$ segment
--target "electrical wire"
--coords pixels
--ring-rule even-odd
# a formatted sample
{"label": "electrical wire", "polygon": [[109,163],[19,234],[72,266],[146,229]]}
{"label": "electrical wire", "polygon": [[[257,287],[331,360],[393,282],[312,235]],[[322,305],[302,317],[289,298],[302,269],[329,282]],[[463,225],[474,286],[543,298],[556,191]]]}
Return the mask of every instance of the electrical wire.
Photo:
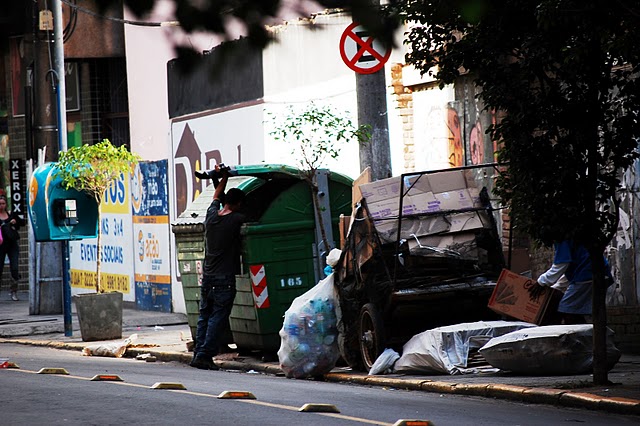
{"label": "electrical wire", "polygon": [[[47,42],[47,49],[49,64],[49,69],[46,74],[47,76],[50,74],[56,78],[51,78],[51,85],[54,92],[56,91],[56,80],[60,78],[57,74],[54,68],[52,57],[53,56],[51,50],[52,43]],[[51,38],[51,33],[47,25],[46,33],[48,42]],[[49,10],[48,2],[49,1],[45,0],[45,10]]]}
{"label": "electrical wire", "polygon": [[[63,42],[67,42],[74,32],[77,25],[77,21],[78,13],[77,9],[73,8],[74,7],[69,6],[71,10],[70,11],[69,21],[67,25],[63,31]],[[78,0],[72,0],[72,1],[75,6]]]}
{"label": "electrical wire", "polygon": [[59,0],[77,12],[78,11],[97,18],[111,21],[126,24],[137,26],[159,27],[168,26],[179,26],[178,21],[149,22],[129,20],[125,19],[102,15],[93,11],[77,5],[74,0]]}

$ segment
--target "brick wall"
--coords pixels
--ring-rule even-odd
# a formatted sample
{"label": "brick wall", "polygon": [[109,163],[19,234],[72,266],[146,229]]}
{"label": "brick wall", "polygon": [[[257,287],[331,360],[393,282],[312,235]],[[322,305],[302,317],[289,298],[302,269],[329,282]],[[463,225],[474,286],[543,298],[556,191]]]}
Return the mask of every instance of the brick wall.
{"label": "brick wall", "polygon": [[391,88],[394,99],[395,108],[397,109],[402,121],[404,168],[405,172],[411,172],[415,171],[415,161],[414,130],[413,126],[414,122],[413,111],[413,93],[411,89],[403,85],[402,78],[402,74],[403,64],[396,63],[391,66]]}
{"label": "brick wall", "polygon": [[607,317],[608,327],[614,331],[614,341],[617,347],[624,353],[629,353],[640,354],[640,306],[617,306],[607,308]]}

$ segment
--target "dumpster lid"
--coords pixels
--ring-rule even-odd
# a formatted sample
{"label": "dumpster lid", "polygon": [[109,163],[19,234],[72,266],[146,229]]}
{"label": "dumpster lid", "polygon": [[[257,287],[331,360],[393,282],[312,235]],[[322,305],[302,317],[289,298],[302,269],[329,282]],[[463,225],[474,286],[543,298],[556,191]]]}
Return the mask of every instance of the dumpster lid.
{"label": "dumpster lid", "polygon": [[[295,167],[283,164],[259,164],[255,165],[237,165],[232,168],[237,174],[239,176],[253,176],[264,180],[285,179],[295,179],[299,180],[303,179],[302,170]],[[343,183],[348,186],[352,186],[352,179],[342,174],[335,172],[330,172],[329,179],[335,181]]]}
{"label": "dumpster lid", "polygon": [[[226,189],[234,188],[238,188],[248,193],[264,185],[267,181],[282,180],[303,180],[302,170],[294,167],[282,164],[258,164],[256,165],[239,165],[231,167],[233,175],[229,178]],[[190,225],[203,223],[205,219],[207,210],[212,201],[215,190],[213,184],[209,184],[195,200],[189,204],[188,208],[184,212],[180,214],[173,226],[181,227],[183,225]],[[351,187],[353,181],[348,177],[336,172],[330,172],[329,179]]]}

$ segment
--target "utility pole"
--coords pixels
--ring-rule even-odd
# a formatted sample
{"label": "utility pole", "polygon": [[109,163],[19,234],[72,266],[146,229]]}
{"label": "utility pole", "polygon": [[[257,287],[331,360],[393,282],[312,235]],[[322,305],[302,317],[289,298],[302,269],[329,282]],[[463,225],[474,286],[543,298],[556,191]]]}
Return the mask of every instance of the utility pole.
{"label": "utility pole", "polygon": [[[54,46],[62,46],[62,16],[60,0],[50,2],[39,0],[32,5],[32,21],[34,25],[32,32],[34,52],[33,79],[33,120],[25,119],[25,126],[33,126],[29,130],[33,137],[35,151],[31,157],[41,158],[45,162],[57,160],[60,143],[60,121],[62,121],[64,142],[66,145],[66,110],[60,111],[60,99],[65,110],[64,96],[60,97],[59,84],[61,80],[64,86],[64,69],[62,47],[55,53]],[[64,256],[62,244],[58,242],[34,242],[29,244],[30,252],[30,283],[30,314],[36,315],[65,313],[65,335],[71,336],[71,314],[70,303],[66,303],[64,279],[69,270],[64,268]],[[40,13],[48,14],[47,5],[51,5],[54,10],[53,35],[50,23],[40,26]],[[54,58],[57,54],[60,59],[54,69]],[[37,155],[38,151],[45,152],[45,156]],[[34,236],[30,233],[30,241]]]}
{"label": "utility pole", "polygon": [[372,172],[372,181],[392,177],[388,124],[388,114],[386,96],[385,72],[384,68],[372,74],[356,74],[356,83],[358,110],[358,125],[371,125],[371,139],[369,143],[360,144],[360,170],[362,171],[370,165]]}
{"label": "utility pole", "polygon": [[[54,58],[56,83],[57,105],[58,150],[59,151],[67,151],[67,131],[66,108],[66,91],[65,80],[63,34],[62,11],[61,0],[53,0],[54,30]],[[64,324],[65,336],[72,336],[71,292],[69,274],[70,265],[68,241],[62,241],[62,277]]]}
{"label": "utility pole", "polygon": [[[392,177],[388,122],[388,115],[386,93],[385,68],[383,66],[380,70],[369,74],[356,73],[356,84],[358,111],[358,125],[371,125],[371,139],[369,143],[360,145],[360,171],[365,170],[367,166],[371,166],[373,181]],[[371,7],[380,8],[380,0],[371,0]]]}
{"label": "utility pole", "polygon": [[[46,149],[46,161],[52,161],[57,152],[56,121],[55,111],[56,111],[55,99],[53,96],[53,84],[51,72],[53,57],[53,52],[51,46],[50,31],[41,30],[37,23],[33,30],[34,36],[34,95],[35,99],[34,106],[34,124],[33,133],[36,149]],[[46,1],[40,0],[37,2],[38,8],[34,11],[36,23],[38,20],[38,13],[45,10]]]}

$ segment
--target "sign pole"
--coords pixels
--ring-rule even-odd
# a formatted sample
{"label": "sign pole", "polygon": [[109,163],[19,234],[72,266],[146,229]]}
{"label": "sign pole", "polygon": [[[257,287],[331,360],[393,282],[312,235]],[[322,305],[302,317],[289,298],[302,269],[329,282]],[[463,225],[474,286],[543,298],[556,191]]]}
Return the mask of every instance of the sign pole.
{"label": "sign pole", "polygon": [[353,23],[343,32],[340,43],[340,53],[345,64],[356,73],[356,84],[359,125],[369,125],[371,129],[371,141],[367,144],[360,144],[360,171],[364,170],[369,166],[372,171],[372,180],[379,180],[392,176],[389,144],[388,115],[386,93],[385,64],[391,53],[391,48],[382,44],[377,40],[363,27],[357,23]]}

